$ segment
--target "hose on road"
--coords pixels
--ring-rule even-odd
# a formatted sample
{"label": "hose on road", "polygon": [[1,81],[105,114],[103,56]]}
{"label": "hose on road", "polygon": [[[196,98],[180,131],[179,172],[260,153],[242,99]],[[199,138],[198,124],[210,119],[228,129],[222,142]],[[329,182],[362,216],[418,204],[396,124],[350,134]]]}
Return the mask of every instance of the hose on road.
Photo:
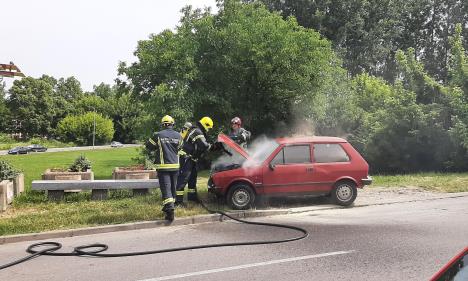
{"label": "hose on road", "polygon": [[103,253],[109,248],[108,245],[100,243],[78,246],[74,248],[72,252],[55,252],[62,248],[61,244],[53,241],[36,243],[29,246],[26,251],[32,255],[28,256],[0,266],[0,270],[19,264],[42,255],[53,256],[83,256],[106,257],[121,257],[147,255],[189,250],[209,248],[225,247],[251,245],[273,244],[280,243],[290,242],[302,239],[308,237],[308,231],[302,228],[290,225],[260,222],[248,221],[234,217],[222,211],[216,210],[211,210],[204,205],[202,201],[199,201],[203,208],[204,208],[210,213],[214,214],[216,213],[236,221],[247,224],[295,230],[301,233],[301,235],[290,238],[274,240],[255,241],[237,242],[199,245],[146,251],[119,253]]}

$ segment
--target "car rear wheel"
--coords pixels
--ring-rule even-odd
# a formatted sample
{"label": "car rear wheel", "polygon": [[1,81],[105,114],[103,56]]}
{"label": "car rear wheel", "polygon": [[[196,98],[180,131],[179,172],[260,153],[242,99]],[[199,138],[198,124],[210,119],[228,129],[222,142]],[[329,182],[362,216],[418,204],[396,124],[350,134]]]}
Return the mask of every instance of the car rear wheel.
{"label": "car rear wheel", "polygon": [[355,183],[354,183],[350,181],[340,181],[335,184],[333,189],[331,193],[331,197],[335,204],[341,205],[344,206],[348,206],[352,204],[355,200],[357,196],[357,189]]}
{"label": "car rear wheel", "polygon": [[247,184],[243,183],[238,183],[231,187],[227,195],[227,201],[229,205],[232,209],[243,210],[251,208],[254,204],[255,200],[255,194],[251,187]]}

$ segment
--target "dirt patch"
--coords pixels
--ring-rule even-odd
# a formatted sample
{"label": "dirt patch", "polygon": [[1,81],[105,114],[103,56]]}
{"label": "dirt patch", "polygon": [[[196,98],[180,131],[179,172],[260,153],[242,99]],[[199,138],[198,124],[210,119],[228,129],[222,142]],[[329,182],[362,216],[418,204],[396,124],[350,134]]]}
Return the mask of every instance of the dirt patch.
{"label": "dirt patch", "polygon": [[461,195],[468,195],[468,192],[456,193],[448,193],[433,191],[429,191],[420,187],[410,186],[401,187],[403,186],[395,186],[393,187],[376,187],[359,189],[357,197],[355,203],[360,205],[365,204],[375,204],[393,202],[402,202],[422,200],[451,197]]}

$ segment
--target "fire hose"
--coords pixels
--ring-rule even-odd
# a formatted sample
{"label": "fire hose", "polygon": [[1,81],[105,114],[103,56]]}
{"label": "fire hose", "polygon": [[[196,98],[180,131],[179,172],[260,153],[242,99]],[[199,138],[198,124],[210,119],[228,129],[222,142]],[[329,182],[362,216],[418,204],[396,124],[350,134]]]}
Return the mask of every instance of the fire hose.
{"label": "fire hose", "polygon": [[62,244],[52,241],[35,243],[29,246],[26,251],[30,255],[25,257],[0,266],[0,270],[19,264],[42,255],[53,256],[78,256],[82,257],[86,256],[103,257],[121,257],[147,255],[181,251],[198,249],[224,247],[252,245],[273,244],[290,242],[303,239],[308,237],[308,231],[302,228],[294,226],[281,224],[248,221],[234,217],[222,211],[216,210],[212,210],[205,206],[201,200],[198,200],[202,207],[212,214],[216,213],[229,218],[235,221],[251,225],[266,226],[294,230],[303,233],[299,236],[290,238],[273,240],[237,242],[199,245],[146,251],[117,253],[105,253],[109,248],[107,244],[97,243],[86,245],[76,246],[71,252],[55,252],[62,248]]}

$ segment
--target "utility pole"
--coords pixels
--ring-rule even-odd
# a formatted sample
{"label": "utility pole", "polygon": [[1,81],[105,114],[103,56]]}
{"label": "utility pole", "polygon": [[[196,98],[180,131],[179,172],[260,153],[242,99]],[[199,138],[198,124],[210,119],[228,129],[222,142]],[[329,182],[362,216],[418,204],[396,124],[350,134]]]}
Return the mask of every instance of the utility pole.
{"label": "utility pole", "polygon": [[96,111],[94,106],[93,111],[94,109],[93,118],[93,149],[95,149],[95,142],[96,126]]}

